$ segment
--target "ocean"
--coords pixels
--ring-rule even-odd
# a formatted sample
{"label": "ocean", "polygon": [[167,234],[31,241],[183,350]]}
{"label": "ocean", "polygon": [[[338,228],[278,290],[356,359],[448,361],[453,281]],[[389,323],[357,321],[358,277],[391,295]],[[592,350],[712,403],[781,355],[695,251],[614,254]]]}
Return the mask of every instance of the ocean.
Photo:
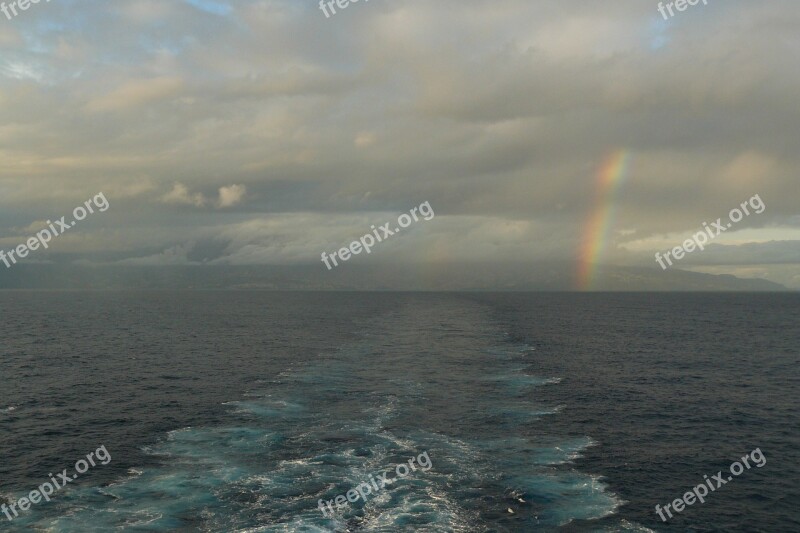
{"label": "ocean", "polygon": [[[800,371],[800,294],[345,293],[331,292],[159,291],[142,292],[0,291],[2,354],[0,397],[0,503],[17,505],[17,516],[0,514],[0,531],[405,532],[800,531]],[[767,461],[746,470],[664,523],[653,509],[671,502],[757,448]],[[103,446],[111,460],[97,461],[46,500],[19,508],[21,499]]]}

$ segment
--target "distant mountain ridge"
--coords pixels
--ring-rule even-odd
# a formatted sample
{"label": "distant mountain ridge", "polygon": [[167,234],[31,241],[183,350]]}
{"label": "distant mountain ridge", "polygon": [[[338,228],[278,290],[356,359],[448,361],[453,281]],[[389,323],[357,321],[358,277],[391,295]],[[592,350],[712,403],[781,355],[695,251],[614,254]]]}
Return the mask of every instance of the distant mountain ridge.
{"label": "distant mountain ridge", "polygon": [[[446,263],[431,265],[387,265],[372,263],[363,265],[345,264],[328,272],[323,265],[278,266],[274,265],[229,266],[133,266],[17,265],[10,269],[0,270],[0,289],[192,289],[323,290],[520,291],[574,291],[574,266],[566,263],[517,264],[509,265]],[[762,279],[743,279],[730,275],[714,275],[671,269],[666,271],[656,268],[604,266],[598,269],[592,291],[788,291],[783,285]]]}

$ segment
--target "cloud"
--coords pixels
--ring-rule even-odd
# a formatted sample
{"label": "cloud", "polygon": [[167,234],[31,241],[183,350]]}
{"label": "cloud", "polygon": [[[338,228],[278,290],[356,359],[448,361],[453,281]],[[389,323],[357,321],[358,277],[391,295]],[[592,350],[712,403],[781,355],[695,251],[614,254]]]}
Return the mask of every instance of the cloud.
{"label": "cloud", "polygon": [[[414,242],[430,256],[441,254],[497,263],[519,257],[564,259],[577,254],[589,215],[596,210],[596,175],[608,154],[624,148],[630,155],[629,172],[616,193],[605,261],[626,264],[652,264],[652,251],[727,213],[744,199],[759,193],[769,207],[763,215],[742,220],[735,235],[751,242],[776,241],[770,256],[794,259],[793,236],[775,235],[776,228],[799,229],[797,171],[800,166],[799,110],[797,102],[800,17],[793,0],[712,3],[662,24],[654,5],[631,0],[607,3],[585,0],[451,0],[360,3],[329,21],[315,4],[285,0],[85,1],[78,17],[70,4],[51,2],[0,28],[0,232],[60,216],[101,190],[115,203],[103,220],[105,233],[81,227],[81,250],[146,258],[187,241],[222,238],[237,224],[266,231],[208,256],[220,261],[316,260],[313,256],[375,222],[373,213],[400,213],[426,200],[437,208],[436,230],[418,243],[409,238],[380,252],[388,258],[419,257],[403,245]],[[750,248],[730,248],[724,255],[728,263],[759,260]],[[788,271],[800,265],[784,263],[780,279],[793,279]],[[276,233],[274,217],[293,222]],[[170,262],[183,251],[180,247],[166,255]],[[768,264],[758,272],[778,272]]]}
{"label": "cloud", "polygon": [[196,207],[202,207],[206,205],[207,201],[201,193],[190,193],[187,187],[180,183],[175,183],[172,190],[166,194],[160,197],[160,201],[165,204],[182,205],[192,205]]}
{"label": "cloud", "polygon": [[183,79],[172,77],[161,77],[152,79],[136,80],[130,80],[108,93],[95,98],[86,105],[86,109],[92,112],[103,112],[133,109],[175,97],[179,95],[184,86]]}
{"label": "cloud", "polygon": [[246,193],[246,187],[243,185],[233,185],[219,188],[219,195],[218,208],[226,208],[234,206],[240,203]]}
{"label": "cloud", "polygon": [[[208,199],[200,192],[191,192],[187,186],[181,183],[175,182],[171,190],[157,199],[163,204],[180,205],[191,205],[198,208],[204,207],[210,203]],[[220,187],[218,191],[219,198],[214,205],[219,209],[229,208],[240,204],[247,192],[246,186],[234,184],[233,185]],[[136,194],[138,195],[150,189],[144,183],[140,188],[134,189],[129,189],[125,192]]]}

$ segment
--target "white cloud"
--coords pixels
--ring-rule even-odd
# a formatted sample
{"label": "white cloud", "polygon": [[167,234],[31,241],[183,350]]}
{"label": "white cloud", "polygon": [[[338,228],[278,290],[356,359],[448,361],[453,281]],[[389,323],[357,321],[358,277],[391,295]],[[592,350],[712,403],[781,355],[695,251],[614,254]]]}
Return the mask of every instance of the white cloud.
{"label": "white cloud", "polygon": [[243,185],[233,185],[219,188],[219,195],[218,208],[226,208],[234,206],[240,203],[246,193],[246,187]]}
{"label": "white cloud", "polygon": [[166,204],[181,205],[193,205],[197,207],[203,207],[207,201],[201,193],[190,193],[187,187],[180,183],[175,183],[172,190],[160,198],[161,202]]}

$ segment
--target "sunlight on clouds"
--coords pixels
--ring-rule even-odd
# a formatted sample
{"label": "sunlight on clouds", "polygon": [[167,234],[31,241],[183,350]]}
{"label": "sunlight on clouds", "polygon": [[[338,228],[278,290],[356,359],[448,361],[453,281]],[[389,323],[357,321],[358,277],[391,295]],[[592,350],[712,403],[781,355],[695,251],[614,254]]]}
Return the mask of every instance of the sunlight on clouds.
{"label": "sunlight on clouds", "polygon": [[[231,220],[259,219],[274,213],[315,213],[316,224],[276,235],[261,227],[274,249],[308,252],[309,233],[322,232],[313,249],[347,231],[346,217],[405,209],[424,198],[443,213],[424,242],[451,255],[501,263],[524,257],[574,259],[588,214],[595,207],[594,182],[599,164],[615,149],[634,153],[630,176],[612,207],[618,216],[607,258],[620,264],[652,264],[651,251],[673,247],[753,194],[760,193],[769,209],[716,239],[721,244],[770,243],[774,258],[791,257],[800,226],[797,197],[798,136],[796,23],[783,15],[795,5],[784,0],[761,3],[730,2],[669,25],[654,24],[655,6],[627,0],[614,3],[512,0],[369,2],[330,21],[312,4],[289,0],[87,1],[79,16],[56,2],[0,27],[0,206],[6,228],[23,227],[99,189],[120,200],[113,210],[126,222],[117,240],[87,233],[99,254],[110,247],[138,257],[227,231]],[[247,242],[232,241],[228,254],[249,260],[270,260],[256,234]],[[751,262],[757,254],[729,249],[726,253]],[[336,219],[337,232],[317,229]],[[653,38],[669,39],[669,46],[653,46]]]}
{"label": "sunlight on clouds", "polygon": [[44,75],[39,68],[34,65],[17,62],[6,61],[4,65],[0,65],[0,71],[6,77],[18,80],[32,80],[40,82],[44,79]]}
{"label": "sunlight on clouds", "polygon": [[184,83],[182,79],[174,77],[163,77],[158,78],[139,80],[131,80],[107,94],[92,100],[86,105],[86,109],[92,112],[117,111],[135,108],[162,100],[179,96],[184,88]]}
{"label": "sunlight on clouds", "polygon": [[180,183],[175,183],[172,190],[159,198],[159,201],[166,204],[183,205],[192,205],[196,207],[202,207],[208,202],[201,193],[190,193],[187,187]]}
{"label": "sunlight on clouds", "polygon": [[242,185],[233,185],[219,188],[219,195],[218,206],[221,208],[226,208],[234,206],[240,203],[243,199],[246,192],[246,187]]}

